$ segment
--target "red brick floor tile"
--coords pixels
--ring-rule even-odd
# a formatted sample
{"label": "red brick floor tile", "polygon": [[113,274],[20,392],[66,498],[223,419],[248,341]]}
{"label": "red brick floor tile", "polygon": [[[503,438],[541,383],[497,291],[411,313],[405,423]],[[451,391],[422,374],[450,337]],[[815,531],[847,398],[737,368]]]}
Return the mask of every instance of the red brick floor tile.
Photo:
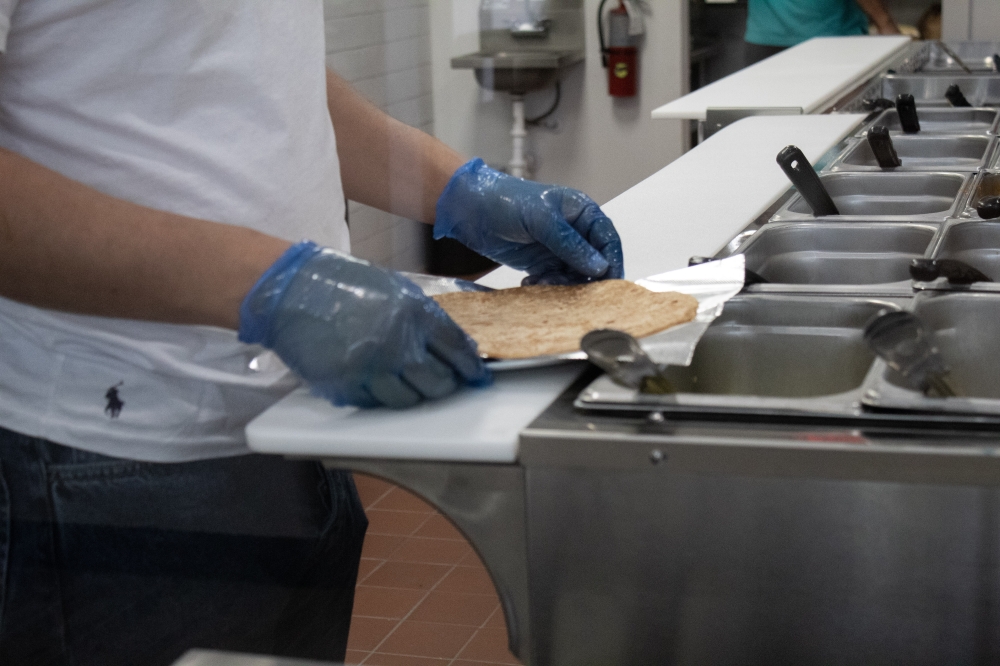
{"label": "red brick floor tile", "polygon": [[[509,662],[503,662],[499,663],[495,662],[473,661],[457,659],[449,663],[452,666],[509,666]],[[520,662],[516,662],[514,663],[520,664]]]}
{"label": "red brick floor tile", "polygon": [[422,657],[417,657],[409,655],[397,655],[378,653],[373,653],[365,663],[365,666],[447,666],[451,663],[449,659],[441,659]]}
{"label": "red brick floor tile", "polygon": [[456,566],[437,587],[437,591],[462,594],[471,594],[496,595],[495,587],[485,569],[480,567]]}
{"label": "red brick floor tile", "polygon": [[505,629],[486,628],[478,630],[472,639],[461,652],[458,657],[465,660],[517,665],[521,663],[509,652],[507,633]]}
{"label": "red brick floor tile", "polygon": [[487,621],[484,626],[488,628],[502,628],[506,631],[507,628],[505,615],[502,608],[498,603],[496,610]]}
{"label": "red brick floor tile", "polygon": [[434,513],[435,509],[425,501],[416,495],[399,487],[395,487],[389,492],[381,497],[372,507],[385,510],[412,511],[422,513]]}
{"label": "red brick floor tile", "polygon": [[401,619],[405,617],[420,603],[427,593],[423,590],[374,587],[360,585],[356,587],[353,611],[354,616],[374,617],[388,619]]}
{"label": "red brick floor tile", "polygon": [[368,534],[382,534],[402,536],[411,536],[434,515],[414,512],[390,511],[375,509],[368,509],[367,513],[369,520]]}
{"label": "red brick floor tile", "polygon": [[467,566],[484,567],[482,560],[477,552],[470,546],[470,550],[458,564]]}
{"label": "red brick floor tile", "polygon": [[407,537],[386,534],[368,533],[365,537],[362,552],[362,558],[381,559],[387,559],[403,544]]}
{"label": "red brick floor tile", "polygon": [[459,625],[438,623],[418,622],[407,620],[399,625],[378,648],[379,652],[384,653],[448,659],[454,658],[473,635],[476,629]]}
{"label": "red brick floor tile", "polygon": [[393,620],[377,618],[352,617],[351,625],[348,640],[348,649],[354,650],[371,651],[399,624],[399,620]]}
{"label": "red brick floor tile", "polygon": [[356,666],[369,656],[370,652],[366,651],[352,650],[347,650],[344,663],[348,666]]}
{"label": "red brick floor tile", "polygon": [[478,627],[482,626],[492,614],[498,605],[496,597],[491,595],[481,595],[459,594],[432,591],[415,609],[409,619],[416,621],[447,623]]}
{"label": "red brick floor tile", "polygon": [[354,479],[362,504],[366,509],[372,505],[395,486],[389,482],[379,478],[359,473],[354,473]]}
{"label": "red brick floor tile", "polygon": [[462,540],[466,539],[449,520],[439,513],[434,513],[417,531],[413,536]]}
{"label": "red brick floor tile", "polygon": [[435,539],[416,537],[407,537],[388,559],[395,561],[418,562],[445,564],[458,564],[472,549],[468,542],[445,539]]}
{"label": "red brick floor tile", "polygon": [[419,563],[397,562],[389,561],[376,570],[366,578],[365,585],[369,586],[408,589],[428,590],[441,581],[451,568],[446,565]]}
{"label": "red brick floor tile", "polygon": [[379,559],[362,558],[359,565],[359,570],[357,580],[358,584],[362,583],[370,574],[385,562],[385,560]]}

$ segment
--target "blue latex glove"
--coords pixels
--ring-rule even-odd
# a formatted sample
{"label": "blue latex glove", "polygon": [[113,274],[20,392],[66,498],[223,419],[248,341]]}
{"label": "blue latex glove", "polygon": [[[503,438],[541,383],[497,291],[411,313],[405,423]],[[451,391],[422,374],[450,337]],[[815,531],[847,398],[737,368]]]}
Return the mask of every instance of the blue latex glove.
{"label": "blue latex glove", "polygon": [[396,273],[306,241],[293,246],[269,268],[241,303],[239,337],[242,342],[261,344],[275,351],[284,362],[311,385],[314,391],[337,405],[409,407],[425,399],[440,398],[456,390],[460,384],[483,385],[490,381],[489,373],[478,356],[475,344],[420,287]]}
{"label": "blue latex glove", "polygon": [[458,169],[447,184],[436,205],[434,239],[453,238],[490,259],[529,272],[523,284],[573,284],[595,279],[624,278],[621,242],[613,225],[593,200],[581,192],[561,186],[546,185],[509,176],[487,167],[481,159],[475,158]]}

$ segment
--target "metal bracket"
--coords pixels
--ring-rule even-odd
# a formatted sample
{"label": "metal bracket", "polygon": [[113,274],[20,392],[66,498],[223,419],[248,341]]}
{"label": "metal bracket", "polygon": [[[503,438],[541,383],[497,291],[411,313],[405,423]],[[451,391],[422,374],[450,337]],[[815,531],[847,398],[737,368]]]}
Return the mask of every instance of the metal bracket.
{"label": "metal bracket", "polygon": [[746,117],[764,115],[802,115],[804,110],[800,107],[725,107],[713,108],[706,108],[706,119],[704,123],[704,138],[707,138],[729,125]]}

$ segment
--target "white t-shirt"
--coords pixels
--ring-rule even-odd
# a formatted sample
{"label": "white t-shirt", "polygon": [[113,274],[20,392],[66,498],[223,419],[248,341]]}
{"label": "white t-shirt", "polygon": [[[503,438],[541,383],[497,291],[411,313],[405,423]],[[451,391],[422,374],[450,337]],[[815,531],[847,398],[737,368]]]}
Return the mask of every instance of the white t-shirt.
{"label": "white t-shirt", "polygon": [[[292,241],[307,238],[347,252],[349,243],[334,133],[326,103],[322,0],[0,0],[0,145],[102,192],[161,210],[252,228]],[[0,298],[0,426],[102,454],[153,461],[180,461],[245,453],[244,424],[297,385],[297,381],[272,353],[239,343],[233,331],[210,327],[174,325],[67,314],[32,307]]]}

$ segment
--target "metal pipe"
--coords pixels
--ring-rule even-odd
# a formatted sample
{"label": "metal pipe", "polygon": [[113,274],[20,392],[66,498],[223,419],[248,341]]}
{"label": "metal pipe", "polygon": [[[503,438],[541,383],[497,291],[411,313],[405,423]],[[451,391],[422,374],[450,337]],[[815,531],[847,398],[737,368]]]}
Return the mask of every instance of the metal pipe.
{"label": "metal pipe", "polygon": [[520,178],[524,178],[527,166],[524,150],[525,140],[528,135],[525,122],[524,101],[523,95],[513,94],[512,98],[513,124],[511,131],[513,150],[512,158],[508,165],[510,175]]}

